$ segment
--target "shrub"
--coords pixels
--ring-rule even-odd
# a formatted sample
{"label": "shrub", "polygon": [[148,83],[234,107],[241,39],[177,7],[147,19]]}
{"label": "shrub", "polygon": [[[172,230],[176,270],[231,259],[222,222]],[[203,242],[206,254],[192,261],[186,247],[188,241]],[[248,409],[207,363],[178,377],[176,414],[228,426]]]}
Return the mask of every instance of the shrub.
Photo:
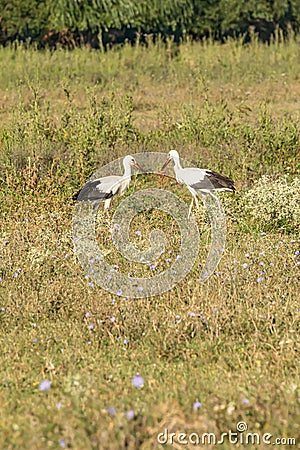
{"label": "shrub", "polygon": [[269,228],[279,227],[294,228],[300,225],[300,177],[295,177],[290,183],[287,175],[276,178],[269,176],[264,176],[256,181],[254,187],[246,193],[243,199],[246,211],[250,213],[253,219],[258,222]]}

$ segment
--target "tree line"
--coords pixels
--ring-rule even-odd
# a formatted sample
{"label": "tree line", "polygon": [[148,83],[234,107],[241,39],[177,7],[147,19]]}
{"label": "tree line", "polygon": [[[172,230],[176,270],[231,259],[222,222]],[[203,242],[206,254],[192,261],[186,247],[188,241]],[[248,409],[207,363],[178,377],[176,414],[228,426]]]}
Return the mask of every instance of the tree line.
{"label": "tree line", "polygon": [[136,39],[145,39],[149,36],[173,37],[176,43],[188,36],[200,40],[205,37],[221,40],[229,36],[250,36],[251,31],[257,33],[260,39],[268,41],[277,29],[281,29],[283,36],[292,30],[296,33],[300,30],[300,0],[294,0],[21,0],[0,0],[0,45],[17,40],[35,42],[40,46],[54,46],[58,44],[70,46],[88,45],[95,47],[128,40],[134,43]]}

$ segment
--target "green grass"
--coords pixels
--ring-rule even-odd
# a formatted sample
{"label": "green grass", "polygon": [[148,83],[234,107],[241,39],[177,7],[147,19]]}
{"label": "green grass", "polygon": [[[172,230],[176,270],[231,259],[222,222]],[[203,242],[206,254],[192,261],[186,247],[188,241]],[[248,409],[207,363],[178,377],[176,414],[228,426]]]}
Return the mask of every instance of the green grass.
{"label": "green grass", "polygon": [[[0,296],[1,358],[0,449],[58,449],[64,446],[78,450],[99,449],[158,449],[157,435],[163,431],[193,433],[235,431],[237,422],[246,421],[249,432],[271,433],[274,437],[295,437],[298,443],[283,448],[298,448],[300,432],[299,363],[299,222],[280,196],[280,222],[259,220],[259,209],[253,214],[243,206],[255,180],[266,174],[278,180],[285,172],[291,181],[299,174],[299,76],[300,70],[299,43],[291,40],[284,45],[274,41],[269,47],[256,41],[247,47],[231,40],[223,46],[213,43],[187,43],[178,48],[171,45],[129,46],[104,53],[87,50],[39,52],[21,47],[0,49],[0,212]],[[209,224],[203,211],[195,212],[201,235],[202,246],[197,263],[191,273],[170,292],[150,299],[128,300],[111,295],[96,285],[91,286],[74,253],[72,239],[73,195],[99,167],[128,153],[155,151],[166,152],[175,147],[184,158],[232,177],[236,180],[237,193],[221,195],[227,216],[227,249],[213,276],[204,285],[197,282],[209,245]],[[166,248],[176,254],[180,236],[176,224],[168,215],[155,211],[133,220],[131,238],[139,248],[146,248],[149,231],[158,227],[174,237]],[[114,250],[106,221],[99,213],[97,225],[100,247],[107,251],[110,262],[116,261],[124,271],[135,270],[149,277],[149,268],[125,263]],[[166,178],[137,176],[126,196],[149,186],[171,190],[189,204],[190,197],[184,188]],[[131,384],[136,373],[144,377],[144,386],[139,389]],[[52,387],[48,392],[39,391],[39,382],[49,379]],[[226,441],[218,448],[233,449],[238,447]],[[160,268],[166,267],[166,256],[157,261]],[[130,421],[125,413],[135,410],[135,417]],[[193,404],[199,400],[203,406],[193,411]],[[257,199],[263,215],[265,202]],[[106,411],[111,407],[116,410],[115,416]],[[114,199],[113,211],[121,200]],[[177,444],[164,448],[182,448]]]}

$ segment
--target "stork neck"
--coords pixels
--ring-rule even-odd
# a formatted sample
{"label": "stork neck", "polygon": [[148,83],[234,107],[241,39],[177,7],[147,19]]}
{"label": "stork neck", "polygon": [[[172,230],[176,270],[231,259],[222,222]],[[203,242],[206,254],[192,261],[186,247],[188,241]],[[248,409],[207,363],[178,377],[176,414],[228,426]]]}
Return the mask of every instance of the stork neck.
{"label": "stork neck", "polygon": [[125,163],[124,166],[124,171],[123,178],[131,178],[131,167],[130,165]]}
{"label": "stork neck", "polygon": [[176,174],[177,171],[182,169],[182,166],[181,166],[179,158],[174,158],[174,170]]}

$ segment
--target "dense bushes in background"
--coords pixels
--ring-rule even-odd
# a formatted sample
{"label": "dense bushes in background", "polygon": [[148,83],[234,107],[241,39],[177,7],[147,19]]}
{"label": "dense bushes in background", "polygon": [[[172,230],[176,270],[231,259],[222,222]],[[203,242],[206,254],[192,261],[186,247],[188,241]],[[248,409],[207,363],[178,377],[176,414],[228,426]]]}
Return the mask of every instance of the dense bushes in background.
{"label": "dense bushes in background", "polygon": [[121,42],[127,39],[134,41],[138,35],[157,34],[165,36],[174,36],[176,42],[188,34],[195,38],[202,38],[206,36],[221,39],[229,35],[237,35],[247,33],[251,28],[258,33],[263,40],[268,40],[277,27],[286,32],[290,26],[297,33],[300,23],[300,0],[250,0],[246,1],[232,0],[117,0],[0,0],[0,44],[18,39],[36,41],[41,45],[61,43],[71,46],[83,44],[88,44],[94,47],[111,42]]}

